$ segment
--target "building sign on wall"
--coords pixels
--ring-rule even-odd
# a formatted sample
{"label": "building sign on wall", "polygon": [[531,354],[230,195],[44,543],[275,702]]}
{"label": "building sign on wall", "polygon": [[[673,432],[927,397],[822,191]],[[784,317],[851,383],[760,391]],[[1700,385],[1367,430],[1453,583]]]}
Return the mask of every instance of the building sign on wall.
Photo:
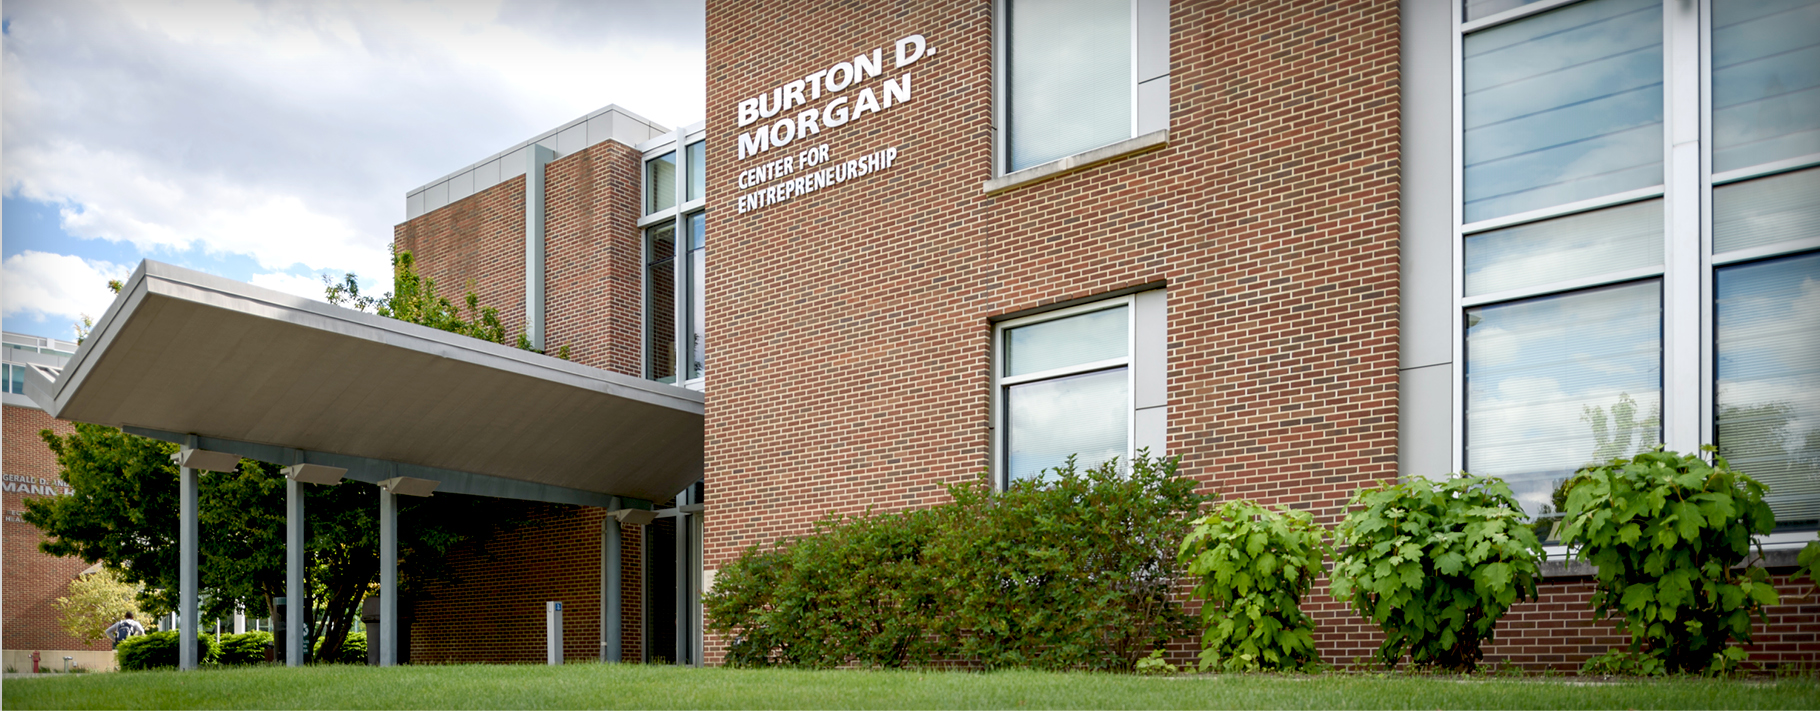
{"label": "building sign on wall", "polygon": [[3,474],[4,492],[17,492],[25,495],[42,496],[63,496],[73,494],[73,489],[60,479],[48,479],[23,475]]}
{"label": "building sign on wall", "polygon": [[[770,91],[738,102],[738,160],[744,161],[840,127],[912,100],[912,75],[908,70],[870,86],[866,84],[882,77],[885,51],[882,47],[775,87]],[[743,214],[887,169],[898,159],[897,147],[880,148],[847,160],[834,160],[830,144],[822,143],[741,171],[737,182],[742,193],[735,208]],[[894,70],[902,70],[936,52],[919,33],[897,40],[893,46]]]}

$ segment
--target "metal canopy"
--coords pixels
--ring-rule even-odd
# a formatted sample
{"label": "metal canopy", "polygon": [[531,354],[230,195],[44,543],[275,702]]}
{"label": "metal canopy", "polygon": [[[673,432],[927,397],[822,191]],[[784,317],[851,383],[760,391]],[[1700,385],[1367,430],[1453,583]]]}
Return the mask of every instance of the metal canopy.
{"label": "metal canopy", "polygon": [[27,394],[55,418],[114,426],[155,436],[193,433],[222,451],[303,450],[298,460],[251,457],[286,465],[311,461],[353,469],[360,460],[383,462],[444,484],[438,490],[605,504],[610,496],[661,502],[700,478],[704,462],[703,400],[700,393],[344,308],[148,260],[141,265],[54,382],[36,369],[28,372]]}

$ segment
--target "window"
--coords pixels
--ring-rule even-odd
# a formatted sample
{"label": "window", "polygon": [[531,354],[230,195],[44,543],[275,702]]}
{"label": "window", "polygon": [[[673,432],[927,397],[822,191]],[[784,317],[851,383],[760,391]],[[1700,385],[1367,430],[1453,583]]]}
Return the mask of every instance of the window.
{"label": "window", "polygon": [[1020,171],[1168,127],[1168,0],[999,0],[999,123],[1001,127],[1000,174]]}
{"label": "window", "polygon": [[1163,457],[1166,437],[1165,356],[1165,291],[1153,290],[1001,322],[996,328],[995,385],[996,468],[1002,485],[1043,476],[1044,471],[1063,464],[1073,454],[1082,469],[1116,459],[1127,461],[1139,450]]}
{"label": "window", "polygon": [[1559,506],[1554,487],[1577,467],[1664,443],[1683,452],[1713,441],[1735,466],[1771,486],[1771,504],[1782,527],[1820,528],[1820,318],[1820,0],[1713,0],[1701,4],[1656,0],[1462,0],[1458,52],[1457,230],[1460,272],[1456,284],[1459,413],[1456,464],[1472,472],[1505,477],[1531,514],[1545,516]]}
{"label": "window", "polygon": [[675,153],[672,151],[646,161],[646,214],[652,214],[675,207],[677,194],[677,170]]}
{"label": "window", "polygon": [[646,312],[647,318],[646,339],[646,378],[668,383],[676,383],[676,267],[675,223],[665,222],[646,230]]}
{"label": "window", "polygon": [[645,147],[644,201],[647,214],[638,223],[644,229],[645,281],[645,370],[646,378],[700,389],[705,372],[705,261],[705,155],[704,126],[699,124],[656,139]]}
{"label": "window", "polygon": [[7,363],[0,365],[0,392],[15,394],[23,394],[24,370],[24,365]]}
{"label": "window", "polygon": [[687,146],[686,153],[686,170],[688,177],[687,193],[685,199],[691,202],[705,197],[705,141],[698,141]]}

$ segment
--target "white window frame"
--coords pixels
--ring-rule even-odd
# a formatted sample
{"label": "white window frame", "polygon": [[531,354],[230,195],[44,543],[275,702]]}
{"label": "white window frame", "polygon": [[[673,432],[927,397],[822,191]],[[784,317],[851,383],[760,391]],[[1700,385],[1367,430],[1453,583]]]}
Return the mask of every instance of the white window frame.
{"label": "white window frame", "polygon": [[688,223],[693,216],[706,210],[706,194],[694,200],[685,200],[690,173],[686,149],[691,145],[706,141],[706,122],[698,122],[655,138],[637,147],[641,154],[639,181],[639,209],[641,214],[649,204],[648,162],[667,153],[674,153],[677,161],[674,176],[677,205],[644,215],[637,222],[640,244],[640,377],[650,378],[650,300],[649,265],[651,260],[647,230],[666,222],[673,223],[675,253],[672,257],[676,292],[674,320],[677,325],[673,349],[675,384],[699,391],[705,388],[705,367],[703,377],[687,378],[688,369],[691,307]]}
{"label": "white window frame", "polygon": [[[1662,333],[1661,439],[1668,449],[1688,452],[1714,440],[1716,388],[1714,278],[1719,267],[1771,257],[1793,255],[1820,248],[1820,239],[1796,240],[1718,254],[1712,253],[1712,189],[1717,186],[1820,165],[1820,153],[1716,174],[1711,173],[1711,0],[1698,0],[1697,5],[1662,0],[1664,109],[1662,157],[1664,168],[1662,185],[1464,224],[1463,48],[1466,35],[1588,0],[1543,0],[1468,22],[1464,18],[1464,2],[1453,0],[1452,143],[1453,306],[1452,315],[1452,470],[1464,470],[1467,435],[1465,417],[1465,312],[1477,307],[1654,278],[1661,279]],[[1658,198],[1664,202],[1663,265],[1472,297],[1464,296],[1464,243],[1466,238],[1489,231]],[[1820,531],[1790,531],[1759,537],[1765,548],[1795,547],[1820,536]],[[1565,558],[1565,546],[1548,546],[1550,559]]]}
{"label": "white window frame", "polygon": [[[1096,159],[1145,150],[1158,142],[1142,140],[1149,134],[1166,131],[1169,124],[1170,53],[1169,48],[1169,0],[1129,0],[1130,23],[1130,111],[1127,135],[1103,145],[1038,165],[1012,170],[1010,161],[1009,84],[1009,0],[993,0],[992,44],[993,48],[993,176],[997,178],[1027,174],[1037,178],[1074,168],[1057,166],[1092,153]],[[1163,62],[1147,61],[1142,47],[1160,45]],[[1010,187],[989,181],[987,191]],[[1146,95],[1154,94],[1158,100],[1146,102]]]}
{"label": "white window frame", "polygon": [[[1123,367],[1126,378],[1126,448],[1120,461],[1128,463],[1135,456],[1137,419],[1136,406],[1137,306],[1135,294],[1127,294],[1075,306],[1007,320],[996,323],[993,332],[992,383],[992,410],[994,487],[1002,492],[1013,482],[1008,464],[1010,430],[1005,426],[1008,388],[1015,385],[1053,379]],[[1004,376],[1008,360],[1005,353],[1005,343],[1008,331],[1019,327],[1077,316],[1122,306],[1126,309],[1126,354],[1122,357],[1058,368],[1017,376]]]}

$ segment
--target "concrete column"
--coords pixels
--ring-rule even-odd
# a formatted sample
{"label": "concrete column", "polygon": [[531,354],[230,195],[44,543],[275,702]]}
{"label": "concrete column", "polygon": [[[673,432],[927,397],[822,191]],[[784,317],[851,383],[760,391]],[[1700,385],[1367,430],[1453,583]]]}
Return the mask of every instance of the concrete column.
{"label": "concrete column", "polygon": [[[690,598],[690,588],[688,533],[689,514],[679,511],[675,521],[675,588],[676,592],[675,607],[675,659],[677,664],[686,666],[694,662],[689,657],[691,631],[689,621],[691,617],[689,604]],[[686,496],[678,495],[678,507],[684,505]]]}
{"label": "concrete column", "polygon": [[526,336],[534,350],[545,349],[545,165],[554,159],[553,151],[541,145],[534,144],[526,148],[527,163],[525,177],[525,254],[526,276],[525,324]]}
{"label": "concrete column", "polygon": [[200,632],[198,624],[198,551],[199,542],[198,519],[198,473],[195,468],[180,467],[180,544],[179,575],[180,581],[179,670],[190,670],[198,667],[196,640]]}
{"label": "concrete column", "polygon": [[243,606],[237,605],[232,620],[232,628],[234,634],[242,634],[246,632],[246,618],[245,611]]}
{"label": "concrete column", "polygon": [[293,479],[286,479],[287,498],[286,593],[288,604],[285,646],[287,666],[300,666],[304,663],[306,633],[303,624],[308,606],[304,585],[304,562],[306,555],[304,531],[305,499],[303,484]]}
{"label": "concrete column", "polygon": [[379,491],[380,525],[380,570],[381,584],[379,665],[383,667],[395,666],[398,662],[398,591],[396,498],[391,490],[381,487]]}
{"label": "concrete column", "polygon": [[622,554],[622,540],[621,523],[617,517],[609,516],[603,520],[602,535],[602,545],[603,553],[601,577],[601,662],[622,662],[622,627],[621,612],[622,578],[621,568]]}

